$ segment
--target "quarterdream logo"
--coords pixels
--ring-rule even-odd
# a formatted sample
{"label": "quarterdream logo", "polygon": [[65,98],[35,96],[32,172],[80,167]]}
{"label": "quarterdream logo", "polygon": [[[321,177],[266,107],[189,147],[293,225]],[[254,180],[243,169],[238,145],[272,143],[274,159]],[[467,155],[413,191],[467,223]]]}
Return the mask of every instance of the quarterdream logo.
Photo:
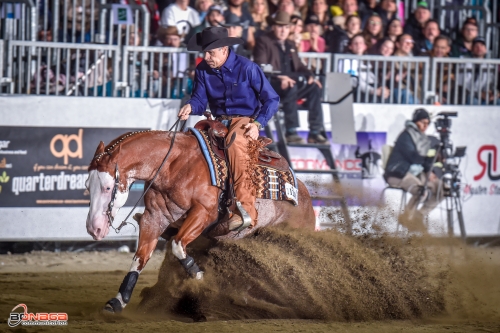
{"label": "quarterdream logo", "polygon": [[[67,325],[68,317],[67,313],[28,313],[28,307],[24,304],[19,304],[13,308],[10,314],[8,321],[8,325],[11,327],[15,327],[20,324],[24,326],[60,326]],[[17,308],[22,308],[23,312],[14,312]]]}
{"label": "quarterdream logo", "polygon": [[[484,145],[479,148],[477,155],[477,160],[482,169],[478,174],[473,177],[474,181],[478,181],[482,179],[487,172],[488,177],[491,181],[495,181],[500,180],[500,174],[495,174],[497,171],[497,163],[498,159],[497,148],[495,145]],[[487,156],[487,162],[484,161],[483,158],[485,154],[482,153],[488,152]]]}
{"label": "quarterdream logo", "polygon": [[[82,159],[82,143],[83,129],[78,129],[78,135],[75,134],[69,135],[58,134],[53,137],[50,143],[50,150],[53,155],[58,158],[64,158],[64,164],[67,165],[68,163],[68,157]],[[71,150],[70,145],[73,140],[76,144],[76,150]],[[57,148],[59,140],[62,144],[62,148],[59,150],[55,149]]]}

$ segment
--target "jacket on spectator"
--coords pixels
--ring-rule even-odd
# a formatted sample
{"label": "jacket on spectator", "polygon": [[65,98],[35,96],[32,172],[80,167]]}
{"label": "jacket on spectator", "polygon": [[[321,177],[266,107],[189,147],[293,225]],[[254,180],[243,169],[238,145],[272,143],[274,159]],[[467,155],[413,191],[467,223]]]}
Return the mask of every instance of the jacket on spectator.
{"label": "jacket on spectator", "polygon": [[327,51],[333,53],[349,53],[348,44],[350,39],[346,31],[342,29],[338,26],[333,26],[333,30],[329,30],[325,32],[325,39],[327,46]]}
{"label": "jacket on spectator", "polygon": [[464,42],[462,37],[458,37],[458,38],[453,44],[451,50],[451,57],[464,58],[471,58],[472,56],[472,52],[465,47]]}
{"label": "jacket on spectator", "polygon": [[[268,64],[272,65],[273,71],[281,71],[281,65],[278,47],[280,47],[273,31],[271,31],[262,36],[257,39],[256,44],[253,51],[254,61],[256,63],[260,66],[262,64]],[[298,51],[292,41],[286,40],[285,42],[287,46],[291,48],[291,57],[293,68],[293,73],[283,73],[293,78],[300,75],[309,77],[313,75],[313,74],[301,61],[298,55]]]}
{"label": "jacket on spectator", "polygon": [[387,163],[384,176],[386,180],[389,177],[394,177],[402,179],[410,169],[410,165],[421,165],[424,172],[428,172],[431,168],[432,161],[433,159],[426,156],[428,151],[431,147],[431,141],[427,135],[419,131],[415,124],[411,121],[406,121],[405,125],[405,129],[398,137]]}
{"label": "jacket on spectator", "polygon": [[345,59],[339,63],[339,72],[347,73],[353,76],[357,77],[358,83],[358,90],[362,93],[373,95],[376,91],[376,87],[374,87],[376,80],[376,76],[373,70],[371,62],[367,61],[359,61],[356,59]]}
{"label": "jacket on spectator", "polygon": [[403,33],[411,35],[414,41],[425,39],[425,36],[424,36],[422,31],[423,29],[415,18],[415,16],[411,14],[411,17],[406,21],[404,26]]}

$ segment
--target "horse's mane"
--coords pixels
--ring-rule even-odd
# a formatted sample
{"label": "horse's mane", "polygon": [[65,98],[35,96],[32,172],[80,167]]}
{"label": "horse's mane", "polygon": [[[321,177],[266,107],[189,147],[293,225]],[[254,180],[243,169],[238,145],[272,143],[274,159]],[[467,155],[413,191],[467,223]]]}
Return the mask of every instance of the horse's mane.
{"label": "horse's mane", "polygon": [[168,133],[167,131],[159,130],[141,130],[143,131],[139,131],[129,132],[125,133],[111,141],[104,149],[104,152],[101,153],[95,156],[94,156],[93,160],[95,160],[98,162],[103,155],[107,154],[111,155],[111,151],[117,146],[123,143],[124,143],[133,137],[139,134],[142,134],[156,132]]}

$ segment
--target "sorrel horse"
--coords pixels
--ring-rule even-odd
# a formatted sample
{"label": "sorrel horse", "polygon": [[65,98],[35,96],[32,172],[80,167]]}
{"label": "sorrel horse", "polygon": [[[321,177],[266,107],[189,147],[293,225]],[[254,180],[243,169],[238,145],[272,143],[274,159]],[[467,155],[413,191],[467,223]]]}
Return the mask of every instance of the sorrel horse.
{"label": "sorrel horse", "polygon": [[303,183],[298,180],[298,206],[288,202],[257,199],[258,222],[254,228],[236,232],[229,232],[228,227],[222,222],[214,225],[218,218],[219,188],[211,185],[208,167],[197,140],[194,135],[188,133],[161,131],[128,132],[114,140],[106,147],[100,142],[88,169],[89,175],[86,185],[90,193],[90,208],[86,223],[88,233],[96,240],[102,240],[108,233],[114,217],[127,200],[131,184],[139,179],[150,185],[168,151],[168,157],[149,190],[144,197],[145,210],[139,222],[139,237],[138,246],[130,270],[123,280],[117,296],[108,301],[104,309],[111,312],[120,312],[128,303],[140,273],[144,269],[154,250],[160,235],[168,240],[172,237],[172,251],[191,276],[201,280],[203,273],[186,252],[186,246],[205,231],[207,237],[218,239],[230,238],[235,239],[242,238],[265,226],[275,225],[286,221],[296,227],[314,228],[315,218],[309,193]]}

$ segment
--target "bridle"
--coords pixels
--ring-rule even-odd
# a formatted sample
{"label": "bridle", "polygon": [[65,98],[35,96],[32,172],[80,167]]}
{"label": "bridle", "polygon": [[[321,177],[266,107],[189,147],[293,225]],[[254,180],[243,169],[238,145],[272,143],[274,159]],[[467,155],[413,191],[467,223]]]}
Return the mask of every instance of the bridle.
{"label": "bridle", "polygon": [[[108,205],[107,211],[105,213],[108,218],[108,223],[111,228],[118,234],[125,225],[130,224],[136,227],[131,223],[127,221],[132,213],[136,208],[138,204],[149,190],[160,172],[172,150],[177,132],[177,128],[179,123],[181,119],[179,117],[177,120],[169,130],[170,131],[175,127],[168,152],[167,153],[156,173],[152,180],[150,182],[147,188],[143,193],[122,223],[116,228],[113,226],[114,218],[112,215],[112,210],[114,206],[119,185],[121,184],[119,179],[120,175],[118,168],[118,163],[115,164],[115,180],[113,189],[111,195],[111,199]],[[186,120],[180,130],[183,131],[186,123]]]}

